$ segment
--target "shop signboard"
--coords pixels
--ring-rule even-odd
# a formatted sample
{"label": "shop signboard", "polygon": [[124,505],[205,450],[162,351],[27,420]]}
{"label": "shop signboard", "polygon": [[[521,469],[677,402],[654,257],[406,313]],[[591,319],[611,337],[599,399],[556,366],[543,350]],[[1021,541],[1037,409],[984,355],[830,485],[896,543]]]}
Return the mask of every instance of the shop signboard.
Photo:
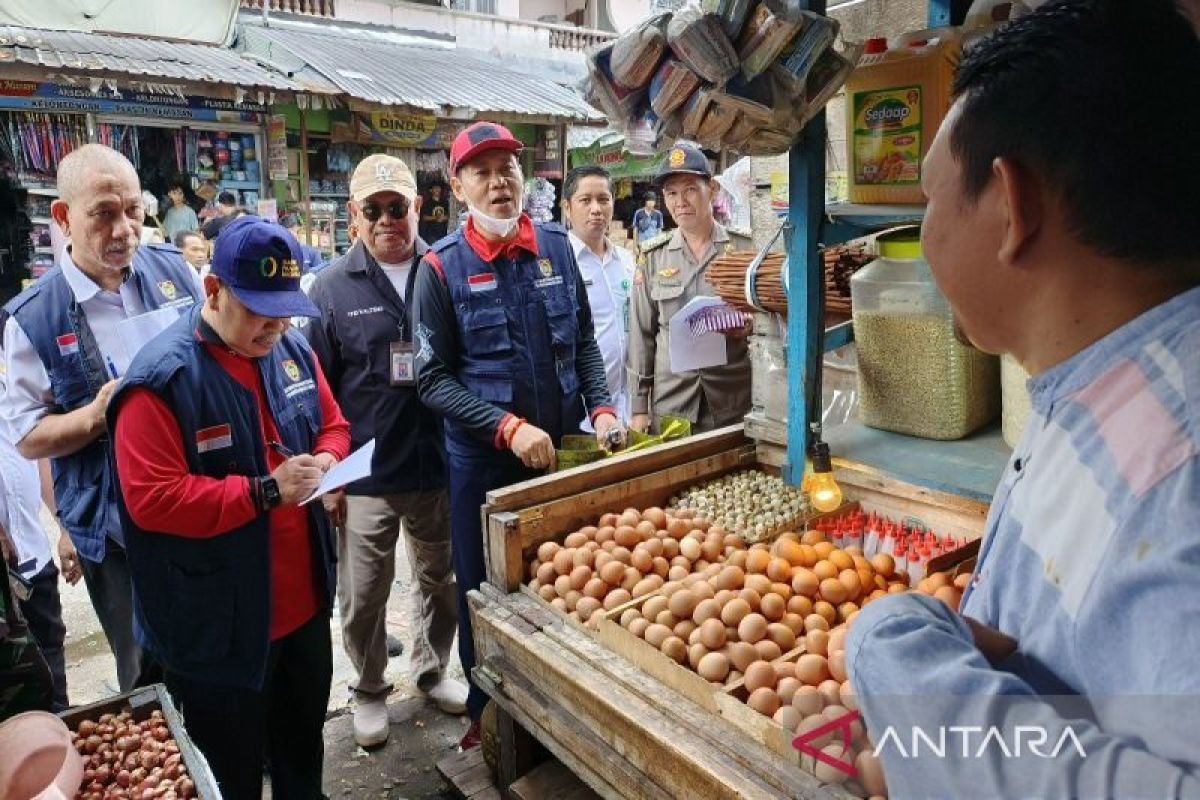
{"label": "shop signboard", "polygon": [[289,178],[289,156],[287,146],[287,120],[285,114],[273,114],[268,117],[267,130],[268,172],[271,181],[283,181]]}
{"label": "shop signboard", "polygon": [[624,138],[609,142],[601,139],[586,147],[570,150],[571,167],[588,166],[600,166],[607,170],[614,179],[649,177],[656,174],[666,154],[639,155],[628,152],[624,147]]}
{"label": "shop signboard", "polygon": [[265,105],[248,102],[236,103],[229,99],[184,95],[178,96],[125,90],[93,92],[87,86],[72,86],[5,79],[0,81],[0,108],[50,112],[71,112],[137,116],[188,121],[260,123]]}
{"label": "shop signboard", "polygon": [[383,142],[394,146],[415,148],[429,140],[434,136],[437,125],[437,118],[432,114],[417,114],[387,111],[381,112],[370,113],[370,123],[374,136]]}

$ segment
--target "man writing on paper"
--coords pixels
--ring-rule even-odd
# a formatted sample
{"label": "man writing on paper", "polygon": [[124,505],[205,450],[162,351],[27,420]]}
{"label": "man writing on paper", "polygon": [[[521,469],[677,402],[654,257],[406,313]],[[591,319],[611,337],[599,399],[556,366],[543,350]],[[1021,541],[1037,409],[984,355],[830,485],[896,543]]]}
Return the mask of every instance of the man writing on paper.
{"label": "man writing on paper", "polygon": [[132,590],[118,513],[105,412],[119,372],[129,365],[128,342],[121,325],[129,319],[155,310],[191,308],[200,298],[195,276],[172,245],[138,246],[144,219],[143,197],[135,167],[120,153],[96,143],[77,148],[60,162],[57,178],[59,197],[51,206],[52,217],[72,243],[58,265],[4,307],[8,317],[3,329],[6,378],[0,409],[20,455],[31,460],[50,458],[59,519],[77,548],[88,592],[115,659],[121,691],[155,678],[133,635]]}
{"label": "man writing on paper", "polygon": [[258,798],[265,756],[275,797],[320,798],[323,753],[322,732],[332,673],[329,615],[335,586],[335,531],[319,502],[300,506],[332,466],[347,455],[351,433],[305,339],[289,329],[291,317],[319,315],[299,287],[302,255],[298,242],[281,226],[247,215],[230,223],[216,242],[211,273],[205,279],[206,301],[139,353],[109,408],[122,496],[121,511],[136,590],[136,612],[143,643],[165,666],[167,685],[181,707],[189,733],[207,757],[226,798]]}

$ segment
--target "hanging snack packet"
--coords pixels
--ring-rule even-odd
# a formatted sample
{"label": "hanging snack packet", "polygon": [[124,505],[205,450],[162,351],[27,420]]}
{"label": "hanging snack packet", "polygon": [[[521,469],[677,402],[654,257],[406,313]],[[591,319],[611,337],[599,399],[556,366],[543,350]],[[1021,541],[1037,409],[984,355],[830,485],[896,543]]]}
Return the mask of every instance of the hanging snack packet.
{"label": "hanging snack packet", "polygon": [[736,112],[736,122],[722,138],[722,145],[727,149],[743,153],[747,141],[758,131],[763,127],[758,120],[740,112]]}
{"label": "hanging snack packet", "polygon": [[805,13],[801,7],[799,0],[763,0],[754,8],[738,42],[738,57],[741,62],[741,73],[748,79],[766,71],[784,49],[796,36],[806,21]]}
{"label": "hanging snack packet", "polygon": [[612,76],[610,65],[613,45],[609,44],[595,51],[589,57],[590,64],[589,76],[584,88],[585,99],[607,116],[611,124],[618,127],[626,126],[633,116],[638,104],[645,96],[645,89],[635,90],[626,89],[615,82]]}
{"label": "hanging snack packet", "polygon": [[646,87],[660,62],[666,47],[665,29],[670,15],[662,14],[649,19],[619,37],[613,45],[610,63],[612,78],[619,86],[632,90]]}
{"label": "hanging snack packet", "polygon": [[723,137],[737,121],[737,115],[735,111],[712,100],[709,104],[697,135],[697,141],[707,149],[719,151]]}
{"label": "hanging snack packet", "polygon": [[807,124],[843,86],[857,64],[862,54],[863,45],[857,44],[848,47],[840,54],[833,48],[827,49],[817,61],[810,72],[806,84],[806,94],[807,106],[802,123]]}
{"label": "hanging snack packet", "polygon": [[736,41],[740,34],[748,13],[753,4],[753,0],[702,0],[701,7],[704,12],[718,16],[721,20],[723,29],[731,41]]}
{"label": "hanging snack packet", "polygon": [[755,132],[744,142],[740,151],[743,155],[761,156],[779,155],[788,152],[795,138],[793,134],[789,132],[771,128],[762,128]]}
{"label": "hanging snack packet", "polygon": [[773,66],[773,70],[782,77],[787,77],[792,94],[803,94],[809,71],[824,52],[833,44],[839,29],[839,22],[828,17],[805,11],[804,15],[806,20],[800,32],[782,52]]}
{"label": "hanging snack packet", "polygon": [[704,14],[697,8],[689,6],[675,14],[668,25],[667,40],[673,52],[689,67],[704,80],[716,84],[722,83],[737,73],[739,66],[737,54],[723,29],[719,18],[711,14]]}
{"label": "hanging snack packet", "polygon": [[680,112],[683,137],[691,139],[697,139],[702,128],[703,123],[711,102],[711,89],[703,88],[694,93],[685,104]]}
{"label": "hanging snack packet", "polygon": [[661,65],[650,82],[649,97],[651,108],[659,115],[668,114],[682,106],[695,94],[701,83],[699,76],[677,59],[669,57]]}

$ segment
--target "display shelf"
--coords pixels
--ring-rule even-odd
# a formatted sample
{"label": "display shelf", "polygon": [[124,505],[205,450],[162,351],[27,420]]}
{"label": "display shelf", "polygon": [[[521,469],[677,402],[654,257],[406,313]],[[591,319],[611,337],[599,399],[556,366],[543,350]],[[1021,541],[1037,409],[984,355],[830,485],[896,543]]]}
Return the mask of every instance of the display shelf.
{"label": "display shelf", "polygon": [[31,216],[30,219],[31,223],[36,224],[43,224],[48,225],[53,222],[52,218],[44,216]]}
{"label": "display shelf", "polygon": [[58,197],[58,193],[57,189],[50,187],[23,185],[22,187],[27,193],[36,195],[47,196],[56,198]]}
{"label": "display shelf", "polygon": [[855,422],[826,427],[822,437],[829,445],[836,460],[870,468],[891,478],[933,490],[966,497],[986,503],[990,501],[1011,456],[1011,450],[1003,440],[999,424],[992,425],[964,439],[953,441],[935,441],[878,430]]}
{"label": "display shelf", "polygon": [[45,254],[52,254],[54,249],[50,246],[38,246],[34,248],[34,253]]}
{"label": "display shelf", "polygon": [[825,219],[821,237],[822,242],[827,246],[838,244],[884,229],[900,225],[919,223],[923,220],[925,209],[924,205],[894,205],[872,204],[832,203],[825,206]]}
{"label": "display shelf", "polygon": [[349,192],[309,192],[309,198],[322,198],[329,197],[338,198],[349,197]]}
{"label": "display shelf", "polygon": [[261,184],[257,181],[246,181],[222,180],[218,182],[218,186],[222,188],[231,188],[245,190],[257,190],[261,189]]}

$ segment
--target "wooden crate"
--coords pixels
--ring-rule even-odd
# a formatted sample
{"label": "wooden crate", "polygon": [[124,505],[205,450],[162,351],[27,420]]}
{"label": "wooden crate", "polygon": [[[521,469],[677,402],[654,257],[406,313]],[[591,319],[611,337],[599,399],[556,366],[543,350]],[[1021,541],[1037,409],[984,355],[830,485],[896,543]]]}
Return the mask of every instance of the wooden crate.
{"label": "wooden crate", "polygon": [[189,737],[185,728],[182,716],[174,704],[165,686],[159,683],[114,696],[95,703],[74,707],[58,715],[71,730],[76,730],[80,722],[87,720],[97,720],[104,714],[119,714],[127,709],[138,722],[148,719],[153,711],[160,710],[165,718],[172,737],[176,743],[189,776],[196,785],[197,797],[201,800],[219,800],[222,796],[206,759]]}
{"label": "wooden crate", "polygon": [[672,690],[559,615],[550,612],[523,593],[506,594],[486,584],[469,597],[477,651],[476,680],[499,705],[597,793],[606,798],[705,800],[787,798],[845,798],[843,793],[818,784],[815,777],[749,738],[728,720]]}
{"label": "wooden crate", "polygon": [[[756,467],[778,475],[784,449],[746,439],[740,425],[641,453],[629,454],[490,493],[483,511],[489,583],[469,597],[478,656],[475,678],[506,711],[603,797],[651,798],[850,797],[842,787],[820,785],[802,766],[789,731],[743,704],[736,693],[706,681],[619,626],[620,612],[649,598],[639,598],[584,625],[559,614],[526,587],[528,561],[538,546],[597,520],[603,513],[665,504],[680,489],[737,470]],[[929,527],[941,534],[979,538],[987,512],[982,503],[903,484],[856,465],[836,463],[837,475],[849,504]]]}

